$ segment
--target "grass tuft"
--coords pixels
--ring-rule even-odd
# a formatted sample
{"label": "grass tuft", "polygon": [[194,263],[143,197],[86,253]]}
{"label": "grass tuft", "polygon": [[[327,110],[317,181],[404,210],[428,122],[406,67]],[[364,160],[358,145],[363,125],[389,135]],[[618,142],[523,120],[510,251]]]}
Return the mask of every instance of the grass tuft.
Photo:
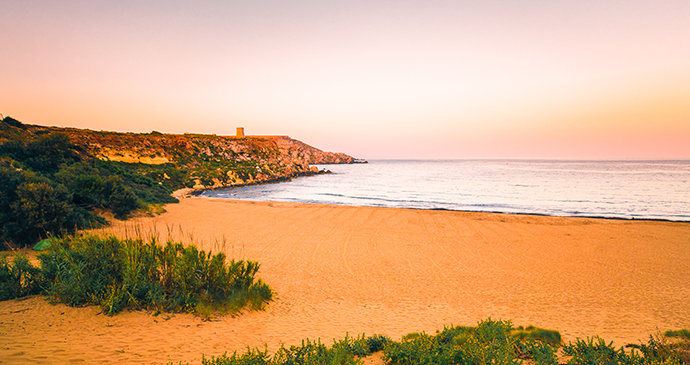
{"label": "grass tuft", "polygon": [[236,312],[246,308],[260,310],[273,298],[273,290],[260,279],[254,278],[261,266],[257,262],[228,260],[223,253],[213,254],[198,250],[195,246],[169,241],[164,245],[157,244],[155,235],[147,243],[140,239],[119,239],[113,236],[84,235],[52,239],[50,248],[37,256],[42,267],[32,267],[25,255],[15,255],[12,264],[5,254],[0,257],[0,299],[5,300],[42,292],[51,296],[53,300],[75,306],[88,304],[101,306],[105,314],[113,315],[126,308],[139,308],[196,313],[207,319],[217,312],[223,313]]}

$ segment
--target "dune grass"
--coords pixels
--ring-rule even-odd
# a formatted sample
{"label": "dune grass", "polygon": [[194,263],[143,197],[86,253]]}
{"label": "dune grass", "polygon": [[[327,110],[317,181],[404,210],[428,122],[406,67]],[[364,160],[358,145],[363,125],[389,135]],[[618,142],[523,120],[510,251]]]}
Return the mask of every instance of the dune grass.
{"label": "dune grass", "polygon": [[381,335],[368,336],[362,335],[354,338],[347,335],[342,339],[334,341],[332,346],[328,347],[319,340],[313,341],[307,339],[302,341],[301,346],[282,347],[272,355],[266,350],[248,348],[246,352],[242,353],[235,352],[230,355],[226,354],[208,359],[202,356],[202,364],[207,365],[273,365],[296,364],[327,364],[350,365],[361,364],[361,358],[370,355],[374,352],[380,351],[388,344],[392,342],[388,337]]}
{"label": "dune grass", "polygon": [[489,319],[478,322],[476,327],[455,326],[446,327],[432,336],[423,332],[406,334],[399,342],[382,335],[350,337],[346,335],[344,339],[334,341],[330,348],[319,341],[303,340],[301,346],[282,347],[272,355],[265,349],[247,349],[245,353],[234,352],[231,356],[226,353],[218,357],[202,358],[203,365],[278,365],[301,364],[343,364],[347,365],[362,364],[365,357],[382,350],[384,361],[390,365],[476,365],[547,364],[552,365],[559,364],[558,354],[560,349],[561,360],[571,365],[690,365],[687,349],[677,343],[670,343],[665,339],[684,334],[684,330],[670,331],[671,337],[663,335],[651,336],[648,344],[626,345],[632,349],[617,348],[598,337],[562,344],[559,332],[530,326],[513,328],[511,321],[493,320]]}
{"label": "dune grass", "polygon": [[557,331],[544,329],[536,327],[530,325],[524,328],[520,326],[514,329],[511,333],[514,336],[522,340],[534,340],[554,346],[560,345],[562,341],[560,333]]}
{"label": "dune grass", "polygon": [[237,312],[245,308],[261,309],[272,299],[273,293],[270,287],[260,279],[255,278],[260,266],[258,262],[227,260],[224,253],[210,254],[193,246],[170,241],[160,246],[153,237],[147,242],[141,239],[120,239],[110,235],[84,235],[53,239],[48,250],[38,255],[40,268],[33,267],[23,255],[16,255],[11,266],[5,255],[0,260],[0,295],[6,299],[42,292],[57,302],[62,302],[72,306],[89,304],[101,306],[106,314],[113,315],[126,308],[189,312],[208,317],[216,313]]}
{"label": "dune grass", "polygon": [[684,339],[690,341],[690,331],[686,329],[683,329],[679,330],[670,330],[665,332],[664,335],[666,337],[677,338]]}

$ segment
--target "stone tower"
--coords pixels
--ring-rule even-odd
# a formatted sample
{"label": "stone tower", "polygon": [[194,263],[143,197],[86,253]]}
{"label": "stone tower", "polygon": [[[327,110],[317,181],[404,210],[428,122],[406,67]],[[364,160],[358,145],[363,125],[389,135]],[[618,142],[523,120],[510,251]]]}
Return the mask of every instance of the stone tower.
{"label": "stone tower", "polygon": [[236,130],[236,137],[239,138],[245,138],[244,127],[237,127]]}

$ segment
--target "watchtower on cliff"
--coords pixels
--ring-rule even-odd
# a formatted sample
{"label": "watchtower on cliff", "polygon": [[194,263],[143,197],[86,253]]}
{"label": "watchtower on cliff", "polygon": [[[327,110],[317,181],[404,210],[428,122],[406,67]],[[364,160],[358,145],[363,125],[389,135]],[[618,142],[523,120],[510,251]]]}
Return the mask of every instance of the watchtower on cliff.
{"label": "watchtower on cliff", "polygon": [[244,127],[237,127],[236,130],[236,137],[239,138],[245,138]]}

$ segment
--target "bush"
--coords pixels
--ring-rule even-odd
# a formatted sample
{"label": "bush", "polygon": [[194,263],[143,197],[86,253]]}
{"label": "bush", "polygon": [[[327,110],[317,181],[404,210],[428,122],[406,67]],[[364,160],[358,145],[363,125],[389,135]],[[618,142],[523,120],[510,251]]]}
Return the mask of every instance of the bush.
{"label": "bush", "polygon": [[690,331],[686,329],[683,329],[679,330],[670,330],[665,332],[663,336],[669,337],[682,338],[680,339],[690,340]]}
{"label": "bush", "polygon": [[[88,155],[79,147],[71,143],[69,137],[64,133],[31,134],[13,133],[11,138],[0,145],[0,238],[21,245],[31,244],[49,235],[70,234],[77,229],[90,228],[104,224],[105,220],[98,218],[88,210],[95,208],[111,209],[116,218],[123,219],[145,204],[158,204],[178,202],[169,194],[175,189],[183,186],[180,173],[173,173],[176,167],[172,164],[164,168],[176,179],[167,179],[162,167],[101,161]],[[154,180],[150,175],[158,177],[161,181]]]}
{"label": "bush", "polygon": [[31,265],[27,257],[22,254],[15,254],[11,265],[8,259],[7,255],[3,253],[0,257],[0,300],[5,300],[18,298],[33,294],[38,294],[41,290],[42,277],[39,269]]}
{"label": "bush", "polygon": [[388,336],[382,335],[377,334],[369,337],[366,339],[368,343],[370,353],[381,351],[389,344],[393,342]]}
{"label": "bush", "polygon": [[561,342],[561,337],[560,332],[556,331],[539,328],[533,326],[529,326],[524,329],[519,328],[511,334],[521,340],[532,340],[551,345],[556,347],[560,346]]}
{"label": "bush", "polygon": [[271,364],[269,355],[266,349],[262,351],[255,349],[248,349],[246,353],[238,355],[237,351],[234,352],[232,356],[228,357],[226,353],[218,357],[211,357],[211,359],[206,359],[202,354],[202,364],[205,365],[266,365]]}
{"label": "bush", "polygon": [[623,347],[616,349],[611,343],[607,344],[603,339],[597,337],[595,338],[588,338],[587,340],[577,339],[575,343],[569,343],[563,347],[563,354],[572,357],[568,360],[568,364],[575,365],[604,365],[643,364],[642,359],[633,352],[629,357],[625,352]]}
{"label": "bush", "polygon": [[510,336],[513,324],[509,321],[494,321],[490,319],[479,322],[475,332],[458,350],[454,355],[454,363],[461,364],[516,364],[520,363],[515,352],[517,340]]}
{"label": "bush", "polygon": [[[644,357],[644,364],[690,364],[690,333],[686,330],[679,330],[677,331],[667,331],[664,335],[658,334],[655,336],[650,335],[648,343],[639,345],[631,344],[625,346],[640,351]],[[668,341],[668,338],[675,338],[677,341]]]}
{"label": "bush", "polygon": [[558,359],[556,355],[557,346],[553,346],[547,343],[530,339],[527,340],[516,341],[516,349],[517,357],[521,359],[531,359],[535,364],[552,365],[558,365]]}
{"label": "bush", "polygon": [[42,135],[26,144],[25,150],[16,149],[15,155],[17,160],[24,160],[35,172],[50,173],[55,173],[61,164],[67,164],[79,161],[78,147],[72,144],[67,135],[62,133],[53,132],[46,135]]}
{"label": "bush", "polygon": [[194,246],[185,246],[179,243],[167,242],[163,247],[153,241],[146,243],[141,240],[121,240],[114,237],[87,236],[56,239],[48,251],[39,255],[45,279],[51,284],[46,292],[56,300],[71,305],[93,304],[101,306],[106,314],[112,315],[126,308],[145,308],[208,313],[209,307],[213,311],[237,311],[248,306],[259,310],[272,299],[273,291],[262,281],[254,278],[260,266],[257,262],[231,260],[228,264],[223,253],[212,255],[199,250]]}
{"label": "bush", "polygon": [[453,347],[444,346],[439,343],[437,336],[431,336],[425,333],[420,333],[413,336],[404,337],[401,342],[393,342],[384,348],[384,359],[394,364],[406,365],[419,364],[452,364]]}
{"label": "bush", "polygon": [[136,195],[122,184],[122,179],[117,176],[114,176],[107,179],[103,188],[103,194],[106,198],[107,206],[111,208],[116,218],[123,219],[127,217],[131,212],[141,207],[141,203]]}
{"label": "bush", "polygon": [[220,356],[207,359],[202,356],[202,364],[207,365],[274,365],[297,364],[327,364],[350,365],[361,364],[360,358],[370,355],[374,352],[380,350],[384,344],[388,344],[392,342],[388,337],[380,335],[368,337],[362,335],[354,338],[347,335],[342,340],[335,340],[330,349],[319,341],[303,340],[301,346],[291,346],[287,348],[283,346],[271,357],[266,350],[248,348],[245,353],[240,354],[236,351],[230,356],[226,353]]}
{"label": "bush", "polygon": [[73,233],[76,229],[95,228],[106,224],[105,219],[96,216],[84,209],[70,203],[71,195],[65,186],[56,182],[31,172],[22,171],[0,166],[0,238],[21,245],[34,243],[41,239],[66,233]]}
{"label": "bush", "polygon": [[3,122],[14,127],[21,128],[25,128],[25,127],[22,123],[15,119],[9,116],[7,116],[3,118],[2,121]]}
{"label": "bush", "polygon": [[370,348],[368,339],[363,335],[353,338],[347,334],[344,338],[338,341],[334,340],[333,349],[339,349],[344,351],[355,356],[362,357],[366,356],[372,353]]}
{"label": "bush", "polygon": [[27,181],[19,185],[16,190],[17,198],[11,206],[14,217],[14,223],[10,228],[15,242],[35,242],[43,238],[62,233],[64,224],[72,213],[72,209],[67,202],[69,198],[69,193],[62,184],[54,187],[47,182],[31,182]]}
{"label": "bush", "polygon": [[[400,343],[394,342],[384,346],[384,358],[392,364],[519,364],[521,359],[530,359],[536,364],[557,364],[554,346],[548,342],[543,342],[537,339],[514,335],[512,323],[508,321],[495,321],[490,319],[478,323],[477,327],[466,327],[462,326],[446,327],[433,337],[425,333],[405,335]],[[542,330],[531,332],[540,333],[553,332],[558,335],[560,345],[560,333],[553,331]]]}

